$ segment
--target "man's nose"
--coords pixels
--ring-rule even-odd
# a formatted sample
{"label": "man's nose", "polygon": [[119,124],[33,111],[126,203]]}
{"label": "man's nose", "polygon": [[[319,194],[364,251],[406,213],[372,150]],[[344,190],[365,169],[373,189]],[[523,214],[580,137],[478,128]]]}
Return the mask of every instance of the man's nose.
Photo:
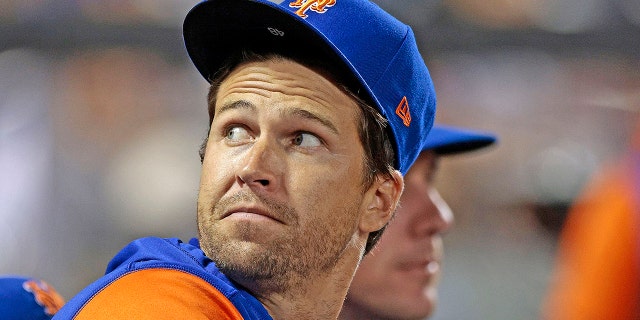
{"label": "man's nose", "polygon": [[427,190],[427,195],[424,199],[425,203],[424,211],[421,215],[420,221],[416,222],[416,232],[422,236],[427,235],[442,234],[449,230],[454,225],[454,217],[451,209],[435,188],[432,187]]}
{"label": "man's nose", "polygon": [[283,151],[279,150],[279,147],[276,141],[271,140],[267,137],[259,137],[249,148],[241,162],[241,166],[238,171],[237,176],[237,181],[242,187],[247,186],[255,191],[273,191],[279,187],[279,180],[282,174],[282,166],[284,166],[285,159],[282,158]]}

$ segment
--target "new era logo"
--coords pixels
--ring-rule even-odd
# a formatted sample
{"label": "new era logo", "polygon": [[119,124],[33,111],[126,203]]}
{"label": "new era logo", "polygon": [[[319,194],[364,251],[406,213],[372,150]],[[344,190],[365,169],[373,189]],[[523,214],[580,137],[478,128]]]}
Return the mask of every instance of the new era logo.
{"label": "new era logo", "polygon": [[280,37],[284,36],[285,33],[277,28],[269,27],[267,28],[270,33],[275,36],[280,36]]}
{"label": "new era logo", "polygon": [[409,126],[411,122],[411,116],[409,107],[408,102],[406,96],[404,96],[399,104],[396,109],[396,115],[397,115],[403,120],[403,124],[408,127],[410,127]]}

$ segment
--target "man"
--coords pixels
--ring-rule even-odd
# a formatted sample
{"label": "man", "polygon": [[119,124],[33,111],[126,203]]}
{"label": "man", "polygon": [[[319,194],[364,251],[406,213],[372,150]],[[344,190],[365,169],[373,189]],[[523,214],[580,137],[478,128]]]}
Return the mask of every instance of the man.
{"label": "man", "polygon": [[446,202],[442,199],[433,185],[440,157],[479,149],[493,144],[496,139],[493,135],[454,127],[435,125],[429,134],[422,152],[405,177],[405,189],[402,195],[399,208],[394,219],[387,228],[379,243],[369,255],[365,257],[357,271],[350,288],[340,316],[340,320],[365,319],[369,320],[382,319],[423,319],[432,314],[437,300],[437,286],[441,271],[441,262],[443,257],[442,236],[453,224],[453,216]]}
{"label": "man", "polygon": [[591,179],[569,210],[559,238],[556,261],[547,292],[542,302],[541,319],[548,320],[562,320],[573,319],[590,320],[601,319],[634,320],[640,319],[640,131],[636,131],[627,150],[616,158],[602,165],[593,175]]}
{"label": "man", "polygon": [[194,64],[211,85],[209,100],[210,132],[201,152],[203,164],[198,202],[199,239],[186,244],[176,239],[142,238],[128,245],[110,262],[106,274],[69,301],[56,316],[60,319],[336,319],[359,260],[373,245],[392,216],[403,189],[403,175],[417,157],[434,119],[435,95],[429,73],[419,53],[411,29],[366,0],[310,1],[214,0],[197,4],[186,17],[184,28],[185,45]]}
{"label": "man", "polygon": [[64,305],[64,300],[51,285],[42,280],[21,276],[5,275],[0,277],[0,313],[2,319],[7,320],[22,320],[26,319],[33,320],[48,320]]}

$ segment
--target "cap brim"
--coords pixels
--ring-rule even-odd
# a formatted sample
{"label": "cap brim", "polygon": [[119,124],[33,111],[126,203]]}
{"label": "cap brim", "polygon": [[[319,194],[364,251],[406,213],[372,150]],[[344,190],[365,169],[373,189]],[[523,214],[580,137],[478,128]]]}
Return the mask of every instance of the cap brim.
{"label": "cap brim", "polygon": [[498,140],[494,134],[444,125],[435,124],[429,133],[422,149],[424,151],[430,150],[440,155],[447,155],[468,152],[487,147],[495,143]]}
{"label": "cap brim", "polygon": [[[186,49],[193,63],[204,78],[210,81],[223,64],[235,53],[239,53],[243,50],[280,53],[286,56],[296,56],[326,61],[345,71],[346,81],[357,81],[358,87],[363,87],[369,90],[345,57],[319,32],[294,13],[280,9],[277,4],[265,1],[216,0],[200,2],[186,16],[183,27],[183,33]],[[286,36],[279,36],[278,32],[286,32]],[[367,98],[372,99],[370,92]]]}

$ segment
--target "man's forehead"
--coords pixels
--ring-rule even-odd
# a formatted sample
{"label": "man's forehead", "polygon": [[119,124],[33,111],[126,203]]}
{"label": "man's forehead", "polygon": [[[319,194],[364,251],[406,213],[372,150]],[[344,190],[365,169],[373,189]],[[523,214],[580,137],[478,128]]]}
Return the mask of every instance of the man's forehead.
{"label": "man's forehead", "polygon": [[436,153],[432,150],[426,150],[421,152],[418,158],[409,170],[406,176],[408,178],[413,177],[422,179],[426,178],[431,180],[435,174],[438,168],[439,162],[441,156]]}
{"label": "man's forehead", "polygon": [[340,117],[344,116],[357,117],[361,114],[359,103],[356,97],[343,87],[335,83],[321,71],[316,69],[286,58],[277,56],[266,60],[244,62],[234,67],[228,75],[222,80],[217,88],[214,107],[216,114],[237,101],[257,99],[269,100],[274,97],[279,101],[298,103],[299,109],[309,109],[312,113],[324,113],[320,110],[314,112],[314,109],[326,109],[338,112]]}

